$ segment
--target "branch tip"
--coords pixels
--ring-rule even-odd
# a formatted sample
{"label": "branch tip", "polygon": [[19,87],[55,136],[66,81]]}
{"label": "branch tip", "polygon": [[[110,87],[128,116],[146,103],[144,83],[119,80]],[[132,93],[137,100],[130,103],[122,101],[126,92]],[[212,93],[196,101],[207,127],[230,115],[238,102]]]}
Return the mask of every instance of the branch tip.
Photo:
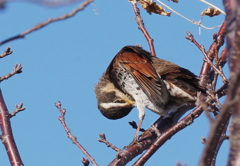
{"label": "branch tip", "polygon": [[15,110],[11,113],[9,114],[10,116],[11,119],[13,116],[17,116],[15,115],[20,112],[25,110],[26,108],[27,107],[23,107],[23,103],[18,104],[20,105],[15,105]]}
{"label": "branch tip", "polygon": [[2,58],[11,54],[12,54],[13,50],[12,52],[10,47],[7,47],[3,54],[0,55],[0,58]]}
{"label": "branch tip", "polygon": [[77,138],[73,135],[72,134],[70,130],[67,126],[66,122],[65,121],[65,117],[66,109],[62,109],[61,107],[61,103],[59,100],[56,104],[55,102],[54,104],[57,108],[61,114],[62,115],[58,116],[58,118],[60,121],[66,133],[68,138],[76,145],[77,145],[80,150],[84,153],[94,166],[98,166],[98,165],[94,159],[94,158],[91,157],[91,156],[85,149],[77,140]]}
{"label": "branch tip", "polygon": [[8,79],[13,76],[13,75],[22,73],[22,68],[23,68],[21,64],[15,64],[14,66],[14,70],[10,73],[9,73],[4,76],[0,77],[0,82],[2,82],[4,80]]}
{"label": "branch tip", "polygon": [[78,13],[80,11],[81,11],[92,2],[94,1],[92,0],[86,0],[82,3],[81,3],[79,7],[75,9],[74,9],[69,13],[63,15],[56,18],[47,19],[47,20],[41,23],[40,23],[29,29],[16,36],[12,37],[1,42],[0,41],[0,45],[2,45],[11,41],[18,39],[23,38],[28,34],[37,30],[44,27],[49,24],[53,22],[54,22],[67,19],[68,18],[72,17]]}
{"label": "branch tip", "polygon": [[111,143],[107,141],[106,136],[104,133],[100,133],[102,134],[99,134],[100,139],[98,139],[98,141],[103,143],[108,147],[110,147],[117,152],[120,152],[122,150],[118,148]]}

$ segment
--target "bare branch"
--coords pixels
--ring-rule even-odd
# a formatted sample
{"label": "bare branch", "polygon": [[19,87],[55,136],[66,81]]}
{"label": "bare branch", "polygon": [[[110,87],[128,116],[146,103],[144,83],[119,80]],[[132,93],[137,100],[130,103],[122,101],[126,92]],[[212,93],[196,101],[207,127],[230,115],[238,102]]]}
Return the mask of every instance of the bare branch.
{"label": "bare branch", "polygon": [[15,105],[15,110],[11,113],[10,114],[10,118],[13,118],[11,117],[16,116],[16,114],[26,109],[27,108],[23,107],[23,103],[18,104],[20,105]]}
{"label": "bare branch", "polygon": [[61,108],[61,103],[59,102],[54,104],[56,105],[55,106],[57,107],[61,114],[61,116],[58,116],[58,118],[63,126],[67,134],[68,138],[72,140],[73,143],[79,147],[79,148],[87,157],[92,163],[94,166],[98,166],[98,165],[94,159],[94,158],[91,157],[91,156],[84,148],[77,140],[77,138],[71,134],[70,130],[67,126],[65,120],[65,118],[66,110]]}
{"label": "bare branch", "polygon": [[[112,161],[109,165],[110,166],[116,165],[120,166],[125,165],[135,157],[143,152],[144,150],[149,149],[149,148],[154,141],[156,140],[157,136],[155,133],[156,133],[151,126],[148,130],[147,130],[141,135],[139,140],[138,143],[127,147],[128,148],[123,150],[119,152],[118,153],[117,158]],[[194,107],[192,106],[194,105],[186,105],[174,113],[170,116],[166,118],[155,124],[157,127],[160,132],[161,130],[162,135],[160,137],[165,136],[163,137],[167,140],[171,137],[170,134],[169,130],[175,130],[176,133],[178,129],[179,128],[175,128],[176,125],[173,125],[177,123],[177,122],[186,111]],[[196,119],[199,115],[195,117]],[[166,136],[166,132],[168,133]]]}
{"label": "bare branch", "polygon": [[15,142],[12,131],[10,119],[10,115],[4,101],[1,90],[0,91],[0,127],[2,132],[1,137],[1,139],[4,145],[11,164],[11,165],[18,166],[22,166],[24,165],[22,161]]}
{"label": "bare branch", "polygon": [[171,128],[168,129],[168,130],[161,134],[161,136],[157,138],[157,139],[148,149],[134,164],[135,165],[144,165],[149,158],[172,136],[181,130],[193,123],[194,119],[195,119],[200,116],[203,111],[202,107],[200,106],[195,109],[188,115],[181,120],[175,125]]}
{"label": "bare branch", "polygon": [[12,52],[10,47],[7,47],[3,54],[0,54],[0,58],[2,58],[11,54],[12,54],[13,50]]}
{"label": "bare branch", "polygon": [[132,1],[129,2],[132,3],[133,9],[136,16],[135,19],[138,25],[139,30],[141,30],[147,41],[149,45],[150,51],[152,56],[156,56],[155,50],[153,42],[153,40],[150,36],[144,25],[143,21],[141,17],[139,8],[137,6],[136,2]]}
{"label": "bare branch", "polygon": [[228,127],[229,121],[225,124],[225,125],[221,135],[220,136],[220,137],[215,148],[214,149],[214,153],[215,151],[212,161],[211,166],[215,166],[215,164],[218,152],[220,148],[223,143],[228,137],[226,136],[226,132]]}
{"label": "bare branch", "polygon": [[7,79],[11,77],[16,74],[18,74],[22,72],[22,67],[20,63],[20,65],[16,64],[14,67],[14,70],[10,73],[7,74],[7,75],[0,77],[0,82],[2,82],[2,81]]}
{"label": "bare branch", "polygon": [[[197,107],[193,111],[180,121],[178,121],[183,115],[188,110],[194,107],[194,105],[185,106],[179,109],[169,117],[165,118],[156,124],[157,127],[161,134],[157,139],[158,132],[155,132],[152,127],[145,131],[140,137],[138,143],[131,146],[118,153],[119,157],[115,159],[109,164],[110,166],[115,165],[122,166],[120,165],[125,165],[135,157],[140,154],[147,149],[147,151],[140,157],[138,161],[136,161],[134,165],[143,165],[156,151],[160,147],[175,134],[184,128],[193,123],[193,120],[200,116],[204,109],[202,105]],[[208,81],[208,77],[211,67],[208,63],[204,62],[200,75],[199,79],[200,79],[203,85],[207,85]],[[207,55],[213,59],[216,55],[215,51],[220,48],[221,44],[215,41],[208,50]],[[219,98],[226,94],[226,89],[228,88],[228,84],[226,82],[216,93],[219,97]],[[225,23],[223,23],[218,33],[217,37],[224,37],[225,27]],[[215,102],[211,98],[207,98],[206,104]],[[195,39],[188,32],[189,40]],[[203,48],[196,42],[195,43],[199,48]],[[216,106],[212,105],[213,109],[216,109]],[[227,59],[224,56],[223,59]],[[201,97],[198,99],[202,100]],[[207,109],[208,105],[206,105]]]}
{"label": "bare branch", "polygon": [[188,31],[186,31],[186,32],[188,36],[186,36],[184,37],[193,43],[202,51],[202,45],[201,45],[197,42],[192,34]]}
{"label": "bare branch", "polygon": [[226,49],[225,47],[221,53],[219,60],[219,63],[222,68],[223,68],[224,64],[225,65],[227,61],[226,50]]}
{"label": "bare branch", "polygon": [[[199,81],[200,79],[200,85],[202,86],[206,86],[206,83],[212,82],[209,78],[209,73],[211,66],[206,62],[204,62],[202,66],[202,68],[200,72]],[[207,56],[212,63],[212,59],[213,60],[215,53],[216,49],[221,45],[219,44],[218,46],[217,42],[213,42],[209,49],[207,53]],[[191,33],[187,32],[188,36],[186,38],[192,42],[205,54],[206,54],[205,50],[203,49],[201,45],[198,44]],[[218,32],[217,37],[218,38],[224,38],[225,35],[226,23],[224,22]],[[224,59],[226,59],[225,57]]]}
{"label": "bare branch", "polygon": [[121,150],[106,140],[106,137],[104,133],[100,134],[99,135],[100,139],[97,140],[100,142],[105,143],[107,147],[110,147],[117,152],[121,151]]}
{"label": "bare branch", "polygon": [[48,19],[48,20],[41,23],[25,31],[18,35],[5,40],[1,42],[0,41],[0,45],[2,45],[8,42],[12,41],[16,39],[24,38],[25,36],[26,35],[39,29],[42,28],[51,23],[54,22],[67,19],[68,18],[72,17],[80,11],[82,10],[92,2],[94,1],[92,0],[85,0],[85,2],[84,2],[77,8],[72,11],[72,12],[65,14],[62,16],[56,18]]}
{"label": "bare branch", "polygon": [[220,97],[227,95],[227,91],[229,87],[229,84],[226,83],[220,87],[216,92],[216,93],[218,96],[218,98],[222,98]]}
{"label": "bare branch", "polygon": [[203,53],[205,57],[204,60],[213,68],[215,72],[223,78],[223,82],[226,83],[230,82],[228,80],[222,71],[221,71],[214,65],[213,64],[207,55],[203,47],[202,49],[202,53]]}
{"label": "bare branch", "polygon": [[[232,104],[231,105],[227,104],[225,104],[222,109],[215,122],[212,126],[210,131],[211,131],[208,139],[207,140],[205,148],[203,154],[202,152],[202,157],[199,166],[210,166],[216,156],[217,151],[219,148],[219,142],[222,135],[226,130],[226,128],[228,124],[227,122],[229,121],[231,114],[229,108]],[[225,103],[227,103],[227,99]]]}
{"label": "bare branch", "polygon": [[[202,155],[199,166],[210,166],[214,163],[216,150],[220,141],[223,133],[225,135],[224,131],[226,127],[231,116],[232,111],[233,115],[231,127],[230,148],[228,163],[229,166],[238,165],[240,151],[239,150],[239,137],[240,133],[239,126],[240,126],[239,121],[239,113],[240,83],[239,61],[240,59],[239,48],[238,46],[240,42],[239,27],[239,20],[240,16],[238,12],[236,12],[239,8],[239,1],[224,0],[225,9],[227,13],[226,20],[227,30],[227,55],[229,59],[230,63],[231,77],[229,89],[227,98],[223,107],[215,122],[212,126],[210,134]],[[221,56],[227,56],[222,53]]]}

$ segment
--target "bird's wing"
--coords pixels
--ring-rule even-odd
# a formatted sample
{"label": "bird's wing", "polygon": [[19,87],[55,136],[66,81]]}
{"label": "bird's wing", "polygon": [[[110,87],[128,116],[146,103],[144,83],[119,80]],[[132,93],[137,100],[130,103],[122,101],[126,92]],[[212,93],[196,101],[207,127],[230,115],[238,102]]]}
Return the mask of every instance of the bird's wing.
{"label": "bird's wing", "polygon": [[197,76],[190,71],[175,64],[171,62],[161,59],[153,57],[152,59],[154,63],[153,62],[153,67],[155,68],[157,73],[160,75],[163,80],[167,82],[176,86],[181,89],[187,93],[192,96],[196,96],[198,90],[204,93],[205,93],[205,89],[199,85],[199,81],[197,78]]}
{"label": "bird's wing", "polygon": [[[118,53],[116,57],[115,57],[117,62],[119,63],[131,74],[138,84],[143,91],[156,106],[161,107],[165,104],[165,102],[168,98],[168,93],[166,89],[165,85],[154,69],[150,58],[150,53],[147,52],[136,46],[137,47],[131,46],[133,47],[125,47]],[[149,55],[146,54],[148,53]]]}
{"label": "bird's wing", "polygon": [[200,86],[198,82],[199,81],[193,73],[188,70],[183,68],[179,68],[179,69],[174,70],[173,69],[171,73],[167,73],[162,75],[163,79],[169,83],[171,83],[180,88],[184,91],[192,96],[196,96],[197,92],[197,91],[201,91],[205,93],[205,90],[201,87]]}

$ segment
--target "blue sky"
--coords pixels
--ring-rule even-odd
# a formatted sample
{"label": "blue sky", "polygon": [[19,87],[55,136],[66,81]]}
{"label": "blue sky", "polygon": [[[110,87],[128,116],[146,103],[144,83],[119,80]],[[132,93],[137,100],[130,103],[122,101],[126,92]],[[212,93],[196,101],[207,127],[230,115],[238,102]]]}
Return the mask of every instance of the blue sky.
{"label": "blue sky", "polygon": [[[114,151],[97,141],[99,133],[104,132],[110,142],[120,148],[128,144],[132,139],[135,132],[129,125],[129,121],[138,121],[138,112],[135,108],[127,117],[119,120],[109,120],[102,116],[98,110],[94,90],[94,86],[117,52],[125,45],[141,44],[148,51],[148,45],[142,33],[138,30],[131,4],[126,1],[111,1],[104,0],[94,2],[94,5],[90,5],[83,11],[69,19],[51,24],[28,35],[23,39],[12,41],[0,47],[1,54],[7,46],[11,47],[13,54],[0,60],[1,76],[12,71],[14,64],[23,64],[23,73],[1,83],[1,87],[7,106],[10,111],[14,110],[14,105],[23,102],[26,109],[11,120],[14,135],[23,161],[26,166],[51,166],[55,165],[62,166],[68,166],[81,165],[80,158],[85,157],[79,149],[67,138],[66,134],[57,117],[59,113],[53,103],[61,100],[63,107],[67,109],[66,120],[68,126],[79,141],[95,159],[99,165],[107,165],[117,155]],[[185,39],[186,31],[190,31],[199,43],[204,45],[207,50],[212,42],[212,34],[219,29],[207,30],[202,28],[199,36],[199,27],[174,14],[170,17],[165,17],[154,14],[150,15],[141,9],[141,13],[146,27],[154,41],[157,56],[175,63],[190,70],[198,76],[203,60],[203,55],[192,43]],[[145,165],[176,165],[177,161],[191,165],[197,165],[204,146],[201,142],[201,137],[207,137],[209,129],[209,121],[203,113],[200,118],[196,119],[192,125],[181,131],[164,144]],[[16,35],[49,18],[57,17],[66,13],[79,6],[78,3],[58,8],[51,8],[27,2],[11,2],[6,5],[6,10],[0,11],[1,29],[0,41]],[[164,2],[183,15],[194,21],[200,20],[200,13],[209,6],[199,1],[185,0],[175,4],[164,0]],[[225,142],[217,159],[217,166],[225,165],[227,158],[229,144]],[[203,17],[203,25],[213,27],[221,24],[224,19],[224,15],[214,18]],[[147,110],[143,127],[148,128],[159,116]],[[0,149],[1,165],[10,165],[3,144]],[[223,9],[221,1],[212,0],[211,3]],[[128,164],[133,164],[134,160]]]}

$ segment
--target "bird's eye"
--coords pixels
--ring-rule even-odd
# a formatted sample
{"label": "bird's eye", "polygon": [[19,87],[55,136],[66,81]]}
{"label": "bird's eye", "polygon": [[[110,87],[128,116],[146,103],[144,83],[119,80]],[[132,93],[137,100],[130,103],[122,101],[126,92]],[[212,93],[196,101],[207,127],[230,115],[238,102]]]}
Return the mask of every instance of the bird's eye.
{"label": "bird's eye", "polygon": [[124,100],[120,100],[118,99],[113,102],[115,103],[125,103],[125,101]]}

